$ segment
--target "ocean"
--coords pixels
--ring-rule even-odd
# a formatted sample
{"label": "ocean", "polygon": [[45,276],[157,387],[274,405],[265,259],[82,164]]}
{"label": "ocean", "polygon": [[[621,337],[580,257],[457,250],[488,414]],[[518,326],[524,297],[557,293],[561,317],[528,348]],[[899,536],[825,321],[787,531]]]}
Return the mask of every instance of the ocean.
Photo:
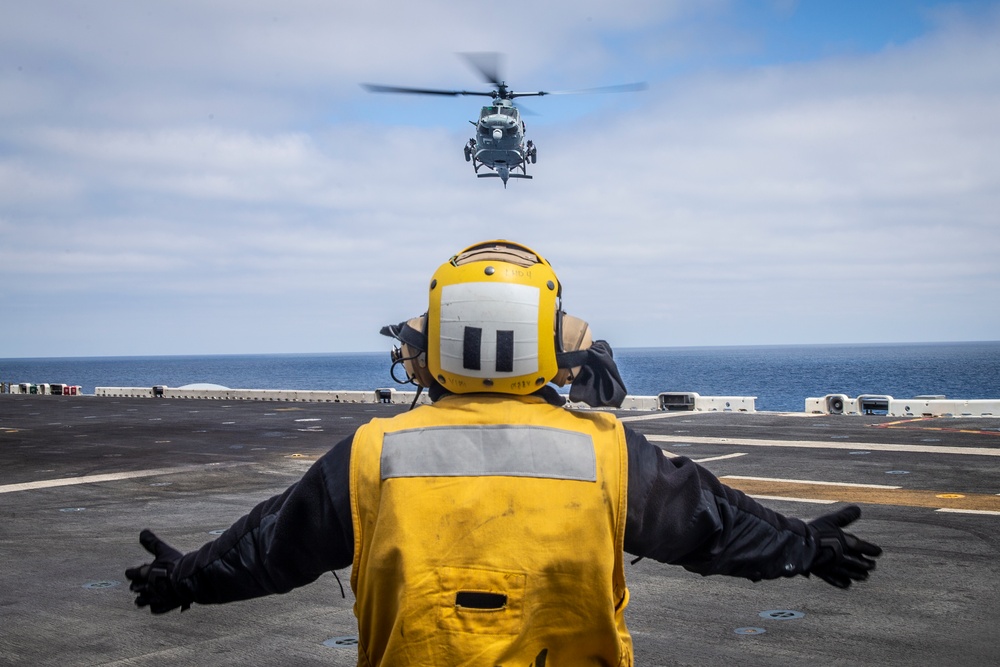
{"label": "ocean", "polygon": [[[703,396],[755,396],[757,411],[803,411],[806,398],[838,393],[854,397],[863,394],[881,394],[903,399],[921,395],[941,395],[956,399],[1000,399],[1000,341],[984,342],[888,344],[638,348],[616,349],[615,355],[629,394],[645,396],[666,392],[696,392]],[[92,394],[97,386],[151,387],[158,384],[176,387],[194,383],[212,383],[239,389],[360,390],[399,386],[389,376],[389,352],[352,353],[0,359],[0,382],[62,383],[81,386],[84,393]]]}

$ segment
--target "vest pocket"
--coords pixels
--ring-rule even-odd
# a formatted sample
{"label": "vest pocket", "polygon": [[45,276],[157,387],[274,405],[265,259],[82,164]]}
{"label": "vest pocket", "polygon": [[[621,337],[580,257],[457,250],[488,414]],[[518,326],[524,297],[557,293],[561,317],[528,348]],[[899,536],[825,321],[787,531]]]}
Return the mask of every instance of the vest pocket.
{"label": "vest pocket", "polygon": [[521,630],[526,577],[523,573],[465,568],[442,567],[437,570],[439,580],[437,589],[438,627],[449,632],[517,635]]}
{"label": "vest pocket", "polygon": [[474,610],[491,610],[502,609],[506,607],[508,598],[506,594],[483,591],[459,591],[456,595],[455,605],[460,609]]}

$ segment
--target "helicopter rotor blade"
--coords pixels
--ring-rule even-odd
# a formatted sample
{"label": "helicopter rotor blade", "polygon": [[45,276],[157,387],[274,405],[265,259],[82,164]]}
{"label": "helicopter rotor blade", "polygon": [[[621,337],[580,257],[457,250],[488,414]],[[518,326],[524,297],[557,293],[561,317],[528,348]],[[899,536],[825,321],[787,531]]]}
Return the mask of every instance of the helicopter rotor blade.
{"label": "helicopter rotor blade", "polygon": [[459,54],[464,58],[471,67],[480,73],[484,81],[499,87],[504,86],[500,72],[501,68],[502,54],[495,52],[464,52]]}
{"label": "helicopter rotor blade", "polygon": [[589,94],[615,93],[630,92],[638,92],[646,90],[648,86],[645,82],[637,82],[633,83],[615,85],[573,90],[553,91],[525,92],[517,92],[511,93],[511,97],[529,96],[534,95],[540,96],[549,95],[566,95]]}
{"label": "helicopter rotor blade", "polygon": [[399,93],[428,95],[447,96],[460,96],[471,95],[493,97],[493,92],[454,90],[448,90],[417,88],[408,87],[390,86],[375,84],[369,84],[365,83],[360,85],[370,92],[383,93]]}

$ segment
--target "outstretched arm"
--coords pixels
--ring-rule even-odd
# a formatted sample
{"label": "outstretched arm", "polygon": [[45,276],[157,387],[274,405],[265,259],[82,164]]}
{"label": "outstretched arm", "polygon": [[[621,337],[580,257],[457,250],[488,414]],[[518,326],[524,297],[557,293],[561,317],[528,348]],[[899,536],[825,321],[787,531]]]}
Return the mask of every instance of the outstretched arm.
{"label": "outstretched arm", "polygon": [[165,544],[149,531],[142,531],[141,542],[156,558],[153,563],[128,570],[126,574],[137,597],[136,603],[158,613],[195,602],[202,604],[221,603],[286,592],[314,581],[325,572],[350,566],[353,558],[353,540],[349,496],[349,466],[352,437],[339,443],[311,467],[299,481],[284,492],[259,504],[216,539],[197,550],[183,555]]}
{"label": "outstretched arm", "polygon": [[629,456],[628,509],[624,548],[631,554],[679,565],[703,575],[722,574],[757,580],[815,573],[831,584],[846,588],[852,581],[866,579],[882,549],[844,532],[843,528],[860,516],[860,510],[848,508],[809,523],[774,512],[737,490],[724,485],[710,472],[685,457],[668,458],[642,435],[626,427]]}

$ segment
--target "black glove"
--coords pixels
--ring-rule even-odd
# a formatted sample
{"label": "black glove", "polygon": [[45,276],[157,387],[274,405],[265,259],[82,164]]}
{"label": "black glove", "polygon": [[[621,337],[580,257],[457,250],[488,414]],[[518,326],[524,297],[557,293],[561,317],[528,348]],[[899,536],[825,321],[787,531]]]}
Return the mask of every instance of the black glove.
{"label": "black glove", "polygon": [[154,562],[125,570],[125,576],[131,581],[130,590],[136,593],[135,605],[141,608],[148,606],[153,614],[161,614],[180,607],[183,612],[191,605],[177,593],[171,578],[171,574],[178,560],[182,557],[181,553],[158,538],[152,531],[145,529],[140,532],[139,540],[143,547],[155,557]]}
{"label": "black glove", "polygon": [[842,530],[861,516],[861,510],[857,505],[851,505],[833,513],[822,516],[808,523],[817,545],[817,551],[809,570],[809,574],[815,574],[831,585],[844,589],[849,588],[853,581],[864,581],[876,566],[875,558],[881,555],[882,549],[876,545],[862,540],[853,535]]}
{"label": "black glove", "polygon": [[628,394],[613,356],[613,351],[606,341],[598,340],[585,350],[581,351],[585,356],[578,376],[572,382],[569,396],[571,401],[585,403],[593,407],[620,407]]}

